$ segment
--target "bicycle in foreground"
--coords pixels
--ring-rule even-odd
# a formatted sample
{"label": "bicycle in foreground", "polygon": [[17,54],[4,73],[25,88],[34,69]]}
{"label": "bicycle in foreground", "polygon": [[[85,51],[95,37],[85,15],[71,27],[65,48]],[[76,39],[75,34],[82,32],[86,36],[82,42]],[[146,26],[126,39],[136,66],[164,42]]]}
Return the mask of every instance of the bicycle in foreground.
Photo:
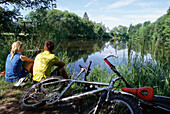
{"label": "bicycle in foreground", "polygon": [[[90,72],[90,70],[91,60],[87,68],[80,66],[81,70],[77,76],[76,76],[72,79],[63,79],[59,76],[53,76],[49,78],[43,80],[31,86],[24,94],[21,98],[19,102],[20,108],[27,110],[34,109],[40,106],[45,104],[50,105],[54,104],[60,106],[67,103],[71,103],[74,101],[80,100],[87,97],[96,95],[98,101],[91,106],[90,106],[82,113],[88,114],[95,113],[93,114],[102,113],[127,114],[142,114],[143,110],[142,109],[146,107],[150,107],[160,109],[165,111],[170,114],[170,97],[167,97],[154,95],[154,91],[153,88],[149,87],[137,88],[131,88],[131,87],[119,72],[117,71],[115,66],[109,62],[107,58],[112,57],[118,57],[114,55],[109,55],[104,58],[104,60],[117,75],[117,77],[111,79],[109,83],[87,81],[87,77]],[[69,95],[66,94],[74,83],[81,84],[83,84],[82,92]],[[120,84],[121,83],[115,83],[120,81],[124,83],[126,87],[121,88],[121,90],[117,90],[113,87],[119,88]],[[78,80],[78,79],[81,75],[85,71],[84,80]]]}

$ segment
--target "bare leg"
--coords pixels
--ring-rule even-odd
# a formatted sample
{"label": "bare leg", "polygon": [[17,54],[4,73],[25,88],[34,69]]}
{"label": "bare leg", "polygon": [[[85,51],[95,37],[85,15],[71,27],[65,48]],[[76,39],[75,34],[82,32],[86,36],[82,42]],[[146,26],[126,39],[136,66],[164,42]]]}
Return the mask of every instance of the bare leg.
{"label": "bare leg", "polygon": [[32,75],[33,73],[33,63],[28,62],[25,66],[25,69],[29,70],[27,71],[30,72]]}
{"label": "bare leg", "polygon": [[64,78],[69,79],[68,75],[64,67],[58,67],[57,70],[61,73]]}

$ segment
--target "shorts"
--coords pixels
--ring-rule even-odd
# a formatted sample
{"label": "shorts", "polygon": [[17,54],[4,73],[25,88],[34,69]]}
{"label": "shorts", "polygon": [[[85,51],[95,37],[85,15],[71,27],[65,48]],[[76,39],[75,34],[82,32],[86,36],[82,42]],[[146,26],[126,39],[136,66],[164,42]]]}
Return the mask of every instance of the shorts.
{"label": "shorts", "polygon": [[26,77],[28,73],[29,73],[27,69],[24,68],[21,72],[21,76],[17,78],[14,78],[10,79],[6,78],[4,79],[8,82],[12,82],[12,83],[23,77]]}
{"label": "shorts", "polygon": [[21,76],[18,78],[26,77],[29,72],[28,71],[25,67],[21,72]]}

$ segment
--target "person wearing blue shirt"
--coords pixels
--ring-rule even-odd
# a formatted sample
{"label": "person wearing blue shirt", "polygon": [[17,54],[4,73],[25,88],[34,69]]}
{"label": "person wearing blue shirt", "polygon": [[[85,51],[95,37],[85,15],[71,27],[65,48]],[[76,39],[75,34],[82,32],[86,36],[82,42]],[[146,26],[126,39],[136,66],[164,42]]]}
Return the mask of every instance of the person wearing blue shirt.
{"label": "person wearing blue shirt", "polygon": [[[12,83],[23,77],[27,77],[26,76],[29,72],[32,73],[32,71],[34,60],[22,55],[23,50],[24,51],[22,42],[21,41],[17,41],[13,43],[12,46],[11,52],[7,57],[5,67],[5,80],[8,82],[12,82]],[[24,68],[22,70],[22,65],[23,61],[27,61],[28,62]]]}

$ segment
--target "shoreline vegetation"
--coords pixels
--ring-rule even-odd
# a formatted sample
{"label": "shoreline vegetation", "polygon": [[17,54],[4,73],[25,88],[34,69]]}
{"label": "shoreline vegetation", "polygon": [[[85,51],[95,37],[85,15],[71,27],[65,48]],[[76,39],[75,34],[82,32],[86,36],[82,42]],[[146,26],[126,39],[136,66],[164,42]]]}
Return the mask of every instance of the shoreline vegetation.
{"label": "shoreline vegetation", "polygon": [[[168,69],[166,70],[164,70],[157,62],[155,65],[155,61],[148,59],[147,58],[146,62],[141,61],[141,58],[137,59],[134,59],[132,64],[125,64],[126,62],[125,60],[123,64],[116,66],[116,67],[122,76],[130,83],[133,88],[138,88],[142,87],[147,86],[154,88],[154,94],[157,95],[166,96],[170,96],[169,80],[169,73]],[[0,77],[0,104],[4,103],[5,102],[9,102],[15,100],[19,100],[22,95],[26,90],[28,88],[34,83],[32,82],[30,82],[26,85],[22,87],[16,88],[14,87],[12,83],[9,83],[5,81],[4,77]],[[109,82],[111,78],[115,76],[114,72],[108,73],[111,70],[107,68],[106,67],[97,65],[91,71],[88,78],[86,79],[89,81],[108,82]],[[8,96],[9,93],[12,93],[12,91],[17,95],[15,96]],[[68,63],[68,59],[66,56],[60,59],[65,58],[64,62]],[[70,70],[71,68],[67,68],[67,71],[71,71]],[[72,74],[73,73],[69,72],[70,77]],[[124,86],[123,84],[122,87]]]}
{"label": "shoreline vegetation", "polygon": [[[132,58],[130,57],[127,62],[125,58],[124,58],[121,64],[119,63],[117,67],[118,70],[125,78],[134,88],[139,88],[145,86],[149,86],[155,89],[155,94],[166,96],[170,96],[170,89],[169,84],[170,86],[169,80],[170,80],[168,67],[166,67],[158,62],[157,60],[157,62],[153,59],[146,58],[145,61],[142,56],[136,55],[135,56],[137,57]],[[103,66],[96,65],[92,70],[88,78],[90,82],[91,81],[99,81],[109,82],[109,80],[114,74],[113,72],[109,73],[111,70]],[[1,48],[3,45],[2,51],[1,62],[0,60],[1,64],[0,70],[3,71],[5,67],[4,67],[7,54],[10,52],[11,44],[16,39],[12,39],[7,41],[3,41],[0,38],[1,42]],[[5,96],[5,94],[9,92],[13,87],[3,79],[5,77],[0,77],[0,96]],[[29,40],[23,41],[24,46],[25,50],[29,49],[33,49],[37,47],[38,45],[31,39]],[[59,52],[57,56],[68,65],[70,60],[70,59],[67,54],[67,51],[63,52]],[[31,52],[27,53],[23,53],[27,56],[31,58],[35,58],[35,52]],[[67,73],[68,71],[71,77],[73,73],[74,75],[74,71],[72,69],[71,64],[68,68],[67,66]],[[31,82],[26,88],[32,84]],[[4,97],[0,98],[3,99],[3,98]]]}

